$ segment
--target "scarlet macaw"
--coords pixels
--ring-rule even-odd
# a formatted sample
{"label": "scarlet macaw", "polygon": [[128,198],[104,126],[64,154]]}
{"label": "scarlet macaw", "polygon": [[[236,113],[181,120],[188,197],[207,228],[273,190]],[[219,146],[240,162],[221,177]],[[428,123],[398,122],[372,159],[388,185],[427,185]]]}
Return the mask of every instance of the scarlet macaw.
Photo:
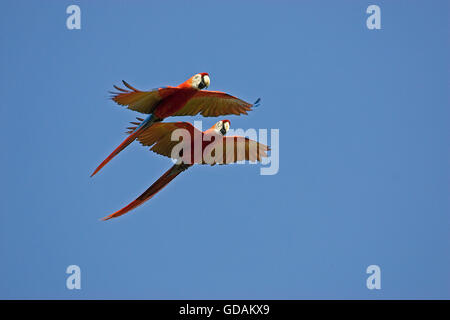
{"label": "scarlet macaw", "polygon": [[155,89],[151,91],[141,91],[136,89],[123,80],[123,84],[129,89],[124,89],[114,86],[119,92],[112,92],[113,96],[112,98],[117,104],[128,106],[128,109],[149,115],[96,169],[91,176],[93,176],[114,157],[131,143],[147,128],[169,116],[201,115],[207,117],[214,117],[222,115],[233,114],[237,115],[244,114],[251,110],[252,106],[256,107],[259,103],[259,98],[253,105],[223,92],[202,90],[210,85],[210,79],[208,73],[199,73],[189,79],[176,87],[171,86]]}
{"label": "scarlet macaw", "polygon": [[[161,155],[168,157],[173,157],[172,150],[180,141],[172,141],[172,133],[178,129],[185,129],[189,134],[190,139],[185,143],[189,146],[185,150],[190,151],[190,162],[179,161],[167,171],[142,194],[128,205],[112,214],[105,217],[101,220],[107,220],[118,217],[139,206],[151,198],[182,172],[186,170],[194,164],[228,164],[243,160],[252,161],[261,161],[262,158],[268,156],[266,152],[270,150],[268,146],[242,136],[225,136],[230,127],[230,120],[221,120],[209,129],[203,132],[197,129],[191,124],[186,122],[156,123],[151,127],[144,130],[137,138],[140,143],[145,146],[151,146],[150,150]],[[205,150],[208,148],[214,156],[208,161],[205,156]],[[201,141],[201,148],[196,148],[194,140]],[[223,152],[221,157],[215,157],[214,147],[218,155]],[[178,160],[183,157],[180,151]]]}

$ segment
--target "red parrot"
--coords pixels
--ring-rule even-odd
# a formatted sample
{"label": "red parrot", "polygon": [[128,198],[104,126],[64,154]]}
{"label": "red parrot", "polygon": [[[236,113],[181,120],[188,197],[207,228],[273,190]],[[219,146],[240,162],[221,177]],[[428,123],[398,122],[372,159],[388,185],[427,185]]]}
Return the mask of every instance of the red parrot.
{"label": "red parrot", "polygon": [[[137,138],[140,143],[145,146],[151,146],[150,150],[161,155],[174,158],[173,149],[181,141],[173,141],[172,135],[176,129],[183,129],[189,134],[190,140],[182,142],[188,147],[183,149],[175,157],[178,162],[167,171],[142,194],[128,205],[112,214],[101,219],[106,220],[118,217],[139,206],[151,198],[182,172],[186,170],[194,164],[228,164],[243,160],[252,161],[260,161],[264,157],[268,157],[267,152],[271,149],[267,146],[245,137],[239,136],[225,136],[230,127],[230,120],[221,120],[209,129],[203,132],[195,128],[192,124],[185,122],[161,123],[157,123],[143,131]],[[190,153],[187,162],[183,155],[183,150]],[[198,140],[201,146],[200,148],[195,146]],[[131,133],[136,128],[131,128]],[[209,159],[208,154],[212,156]]]}
{"label": "red parrot", "polygon": [[246,114],[254,105],[255,107],[259,104],[260,98],[253,105],[223,92],[215,91],[201,90],[210,86],[210,79],[208,73],[199,73],[189,79],[176,87],[169,86],[155,89],[151,91],[141,91],[134,88],[123,80],[123,84],[129,89],[124,89],[114,86],[119,92],[111,92],[113,95],[112,100],[121,105],[128,106],[129,109],[149,115],[96,169],[91,176],[93,176],[114,157],[131,143],[147,128],[169,116],[178,116],[195,115],[200,114],[206,117],[214,117],[222,115],[233,114],[237,115]]}

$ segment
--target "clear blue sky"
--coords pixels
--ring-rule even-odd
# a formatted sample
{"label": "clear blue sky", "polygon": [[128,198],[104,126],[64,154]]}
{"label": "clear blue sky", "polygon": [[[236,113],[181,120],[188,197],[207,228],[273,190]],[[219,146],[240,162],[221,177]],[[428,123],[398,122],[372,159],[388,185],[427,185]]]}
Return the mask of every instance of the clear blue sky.
{"label": "clear blue sky", "polygon": [[[226,1],[159,1],[2,1],[0,15],[1,178],[0,183],[0,298],[104,298],[189,299],[415,298],[450,298],[450,196],[449,1]],[[145,205],[119,219],[103,222],[97,220],[131,202],[171,165],[170,161],[134,143],[93,178],[88,177],[96,166],[124,137],[125,126],[139,114],[115,105],[106,92],[123,79],[142,89],[178,84],[197,72],[210,72],[212,90],[225,91],[249,101],[262,97],[262,106],[247,116],[229,116],[233,128],[275,128],[280,130],[280,172],[274,176],[260,176],[258,166],[195,167],[186,172]],[[83,289],[68,291],[65,286],[67,265],[80,265]],[[66,7],[78,3],[82,12],[82,30],[66,29]],[[367,30],[365,10],[371,4],[380,5],[382,30]],[[381,266],[381,291],[366,289],[366,267],[373,264]],[[211,126],[217,119],[195,117],[187,120],[204,120],[204,126]]]}

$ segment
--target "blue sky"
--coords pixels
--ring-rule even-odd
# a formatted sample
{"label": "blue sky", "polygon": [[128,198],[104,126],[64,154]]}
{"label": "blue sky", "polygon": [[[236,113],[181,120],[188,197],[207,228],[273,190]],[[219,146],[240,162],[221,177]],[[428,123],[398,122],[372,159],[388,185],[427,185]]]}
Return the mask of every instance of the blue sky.
{"label": "blue sky", "polygon": [[[450,192],[449,5],[448,1],[231,1],[171,2],[132,1],[3,1],[0,22],[1,141],[0,220],[0,298],[127,299],[335,299],[450,298]],[[140,194],[171,165],[170,160],[154,154],[135,142],[93,178],[88,177],[96,166],[124,137],[124,129],[138,114],[110,102],[107,91],[124,79],[141,90],[180,83],[197,72],[210,72],[212,90],[225,91],[251,102],[261,96],[263,105],[245,117],[227,116],[233,128],[280,129],[280,169],[278,175],[260,176],[258,166],[195,167],[182,174],[152,200],[123,217],[106,222],[98,219],[120,208]],[[67,290],[65,269],[72,263],[81,267],[81,290]],[[381,6],[381,30],[366,29],[366,8],[373,3]],[[66,8],[73,3],[81,7],[81,30],[66,29]],[[366,289],[366,268],[373,263],[381,267],[381,290]],[[217,119],[196,117],[171,120],[204,120],[203,127],[210,127]]]}

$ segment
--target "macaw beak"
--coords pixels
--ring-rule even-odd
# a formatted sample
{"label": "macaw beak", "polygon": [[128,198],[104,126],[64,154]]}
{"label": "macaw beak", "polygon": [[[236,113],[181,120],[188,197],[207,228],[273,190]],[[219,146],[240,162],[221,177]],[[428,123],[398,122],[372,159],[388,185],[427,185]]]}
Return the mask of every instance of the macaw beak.
{"label": "macaw beak", "polygon": [[226,130],[223,126],[220,130],[221,134],[224,135],[226,134]]}
{"label": "macaw beak", "polygon": [[205,75],[206,76],[203,76],[200,84],[199,85],[199,89],[201,89],[208,88],[210,84],[210,80],[209,76]]}

